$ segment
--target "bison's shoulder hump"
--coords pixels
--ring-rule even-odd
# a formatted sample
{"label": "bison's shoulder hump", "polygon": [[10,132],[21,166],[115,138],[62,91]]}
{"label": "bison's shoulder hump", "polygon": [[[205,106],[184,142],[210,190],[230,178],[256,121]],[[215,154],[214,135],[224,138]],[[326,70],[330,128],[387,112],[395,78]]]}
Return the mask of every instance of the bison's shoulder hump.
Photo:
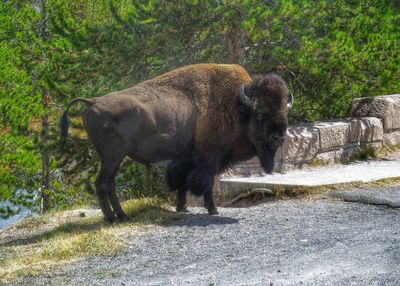
{"label": "bison's shoulder hump", "polygon": [[149,81],[163,82],[167,80],[177,79],[190,78],[194,79],[197,78],[208,78],[212,77],[216,75],[219,76],[223,75],[238,78],[242,78],[246,81],[250,80],[250,76],[242,66],[235,64],[223,64],[208,63],[204,64],[198,64],[185,66],[171,71],[156,77]]}

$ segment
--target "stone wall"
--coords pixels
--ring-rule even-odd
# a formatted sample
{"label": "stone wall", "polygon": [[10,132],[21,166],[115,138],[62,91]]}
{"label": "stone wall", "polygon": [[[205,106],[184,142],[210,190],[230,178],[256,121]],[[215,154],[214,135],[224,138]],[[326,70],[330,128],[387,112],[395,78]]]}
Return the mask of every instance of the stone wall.
{"label": "stone wall", "polygon": [[[275,171],[280,172],[284,172],[312,164],[323,165],[337,163],[344,163],[356,157],[364,149],[368,147],[378,150],[385,146],[390,148],[397,147],[400,143],[400,94],[373,97],[359,98],[353,100],[351,105],[349,118],[329,121],[319,122],[312,124],[289,126],[283,146],[278,149],[275,159]],[[249,176],[253,174],[261,174],[262,171],[257,158],[253,158],[245,163],[237,166],[223,176],[239,175],[244,176]]]}

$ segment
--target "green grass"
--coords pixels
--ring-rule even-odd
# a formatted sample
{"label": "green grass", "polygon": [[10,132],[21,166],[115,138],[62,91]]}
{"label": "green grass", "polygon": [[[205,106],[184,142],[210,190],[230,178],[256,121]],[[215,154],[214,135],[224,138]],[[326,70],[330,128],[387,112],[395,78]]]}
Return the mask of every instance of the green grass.
{"label": "green grass", "polygon": [[155,224],[162,224],[174,219],[178,219],[179,215],[170,211],[160,200],[144,198],[136,200],[131,200],[123,203],[123,208],[131,219],[127,222],[111,225],[105,222],[101,214],[82,218],[77,216],[67,222],[57,223],[57,217],[64,213],[59,213],[29,218],[18,224],[17,228],[21,231],[26,230],[28,234],[24,238],[0,244],[0,284],[12,281],[22,277],[50,273],[62,264],[81,257],[90,256],[113,255],[117,254],[124,250],[124,242],[121,236],[128,230],[140,225]]}

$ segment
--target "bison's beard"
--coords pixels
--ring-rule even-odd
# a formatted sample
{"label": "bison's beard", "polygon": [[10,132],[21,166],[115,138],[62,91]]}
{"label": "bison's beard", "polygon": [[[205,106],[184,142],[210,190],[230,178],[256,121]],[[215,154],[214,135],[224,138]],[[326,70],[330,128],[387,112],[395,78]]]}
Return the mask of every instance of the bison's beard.
{"label": "bison's beard", "polygon": [[264,171],[269,174],[273,172],[274,166],[274,160],[276,152],[276,149],[272,149],[266,148],[268,149],[261,150],[258,152],[258,156],[260,160],[261,165]]}

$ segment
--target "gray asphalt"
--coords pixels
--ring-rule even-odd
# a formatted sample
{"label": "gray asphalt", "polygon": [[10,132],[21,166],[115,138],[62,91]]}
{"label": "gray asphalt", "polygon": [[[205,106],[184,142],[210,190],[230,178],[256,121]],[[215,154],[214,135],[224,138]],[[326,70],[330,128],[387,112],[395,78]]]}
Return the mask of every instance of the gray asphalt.
{"label": "gray asphalt", "polygon": [[400,186],[387,188],[335,192],[329,197],[312,201],[300,200],[277,201],[248,208],[220,208],[221,216],[208,216],[202,208],[190,208],[192,213],[184,215],[182,219],[161,227],[150,228],[141,234],[126,238],[128,246],[126,253],[113,257],[92,257],[67,265],[51,277],[39,277],[26,279],[21,285],[215,285],[400,285],[400,210],[398,206],[400,194]]}
{"label": "gray asphalt", "polygon": [[400,193],[399,188],[389,188],[388,191],[383,192],[382,189],[362,190],[364,189],[352,190],[351,192],[345,191],[340,191],[332,192],[331,196],[350,202],[357,202],[366,204],[379,205],[385,205],[394,208],[400,208]]}

